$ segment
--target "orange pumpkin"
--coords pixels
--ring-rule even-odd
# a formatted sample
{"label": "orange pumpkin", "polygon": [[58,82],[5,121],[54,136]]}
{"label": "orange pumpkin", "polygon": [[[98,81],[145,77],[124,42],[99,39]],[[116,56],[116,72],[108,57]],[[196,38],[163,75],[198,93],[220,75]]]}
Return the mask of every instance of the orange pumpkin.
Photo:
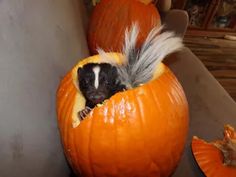
{"label": "orange pumpkin", "polygon": [[223,140],[219,140],[211,143],[208,143],[196,137],[193,137],[192,142],[192,151],[197,162],[201,169],[205,174],[208,177],[236,177],[236,133],[232,127],[228,125],[225,128],[224,132],[225,136]]}
{"label": "orange pumpkin", "polygon": [[[157,69],[151,81],[139,87],[122,92],[117,93],[101,105],[94,108],[82,122],[78,118],[78,112],[85,107],[85,101],[77,86],[77,69],[87,63],[93,62],[100,63],[100,57],[96,55],[83,60],[76,65],[64,78],[61,82],[57,94],[57,111],[59,127],[65,153],[72,167],[77,174],[81,174],[85,177],[96,176],[101,177],[105,176],[120,177],[129,177],[133,176],[142,177],[166,177],[170,175],[176,167],[180,159],[184,146],[188,128],[188,105],[182,87],[169,69],[163,64],[158,65]],[[114,53],[110,53],[118,62],[122,62],[122,55]]]}
{"label": "orange pumpkin", "polygon": [[131,26],[132,23],[137,22],[140,28],[140,32],[138,38],[137,47],[139,47],[144,41],[149,32],[156,26],[160,26],[161,22],[160,21],[160,16],[154,4],[152,4],[150,0],[101,0],[95,7],[92,14],[90,21],[88,32],[88,43],[90,50],[93,55],[97,53],[96,49],[99,47],[106,51],[110,51],[121,52],[123,46],[124,36],[124,32],[126,28]]}

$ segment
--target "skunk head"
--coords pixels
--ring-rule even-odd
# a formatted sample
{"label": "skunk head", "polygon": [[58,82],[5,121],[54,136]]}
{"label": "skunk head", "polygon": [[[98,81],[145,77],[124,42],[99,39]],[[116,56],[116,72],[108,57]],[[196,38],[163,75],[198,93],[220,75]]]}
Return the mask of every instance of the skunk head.
{"label": "skunk head", "polygon": [[114,92],[116,85],[118,81],[118,73],[116,67],[115,67],[110,64],[105,63],[97,64],[93,63],[89,63],[78,69],[78,78],[80,91],[81,91],[87,101],[91,104],[93,104],[89,106],[93,107],[97,104],[102,102],[106,99],[107,99],[114,94]]}

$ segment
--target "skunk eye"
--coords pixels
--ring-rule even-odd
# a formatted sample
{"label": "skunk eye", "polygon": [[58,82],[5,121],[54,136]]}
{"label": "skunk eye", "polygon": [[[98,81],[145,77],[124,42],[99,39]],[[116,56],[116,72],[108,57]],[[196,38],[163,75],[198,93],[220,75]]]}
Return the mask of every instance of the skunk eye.
{"label": "skunk eye", "polygon": [[108,80],[105,80],[105,84],[108,85],[109,84]]}
{"label": "skunk eye", "polygon": [[100,76],[99,80],[101,84],[106,84],[107,86],[108,82],[109,84],[108,79],[106,75],[102,73]]}
{"label": "skunk eye", "polygon": [[89,80],[88,79],[84,79],[83,82],[83,83],[87,85],[88,83],[89,85]]}
{"label": "skunk eye", "polygon": [[107,85],[109,82],[107,77],[102,77],[101,80],[101,82]]}

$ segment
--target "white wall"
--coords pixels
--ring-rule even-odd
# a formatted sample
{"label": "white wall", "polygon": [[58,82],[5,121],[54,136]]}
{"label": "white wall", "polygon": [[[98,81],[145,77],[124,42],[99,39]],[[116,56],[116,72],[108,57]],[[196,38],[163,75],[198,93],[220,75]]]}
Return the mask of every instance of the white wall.
{"label": "white wall", "polygon": [[55,94],[60,78],[75,64],[78,59],[88,55],[84,32],[84,21],[85,17],[81,17],[80,13],[81,9],[81,1],[77,0],[0,0],[0,177],[63,177],[68,176],[68,170],[59,137],[55,111]]}

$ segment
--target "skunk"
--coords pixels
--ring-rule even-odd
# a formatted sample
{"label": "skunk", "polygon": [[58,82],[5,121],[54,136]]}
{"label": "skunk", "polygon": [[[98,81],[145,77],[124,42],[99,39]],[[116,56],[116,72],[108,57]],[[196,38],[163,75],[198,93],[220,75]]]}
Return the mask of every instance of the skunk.
{"label": "skunk", "polygon": [[94,63],[90,63],[85,65],[81,68],[78,68],[77,72],[79,76],[78,83],[79,81],[79,87],[81,92],[85,98],[86,100],[86,108],[83,110],[79,112],[80,116],[81,119],[86,116],[92,108],[93,108],[98,104],[103,102],[104,100],[109,98],[116,93],[122,91],[126,89],[126,86],[120,82],[118,72],[116,67],[111,65],[112,64],[104,63],[99,63],[101,64]]}
{"label": "skunk", "polygon": [[98,52],[101,58],[102,63],[98,64],[90,63],[83,66],[84,67],[78,69],[79,80],[78,78],[79,87],[81,92],[84,96],[86,100],[86,105],[85,109],[79,112],[80,119],[82,119],[89,113],[91,109],[95,107],[98,103],[102,103],[105,99],[109,99],[113,95],[118,92],[128,89],[134,88],[151,80],[158,64],[169,54],[181,49],[183,46],[181,38],[176,36],[173,32],[165,32],[161,33],[163,27],[156,27],[151,30],[143,44],[140,48],[136,48],[136,44],[139,31],[137,24],[132,24],[130,31],[126,28],[125,35],[125,39],[122,53],[124,56],[124,62],[120,64],[115,63],[115,59],[105,53],[102,49],[98,49]]}

